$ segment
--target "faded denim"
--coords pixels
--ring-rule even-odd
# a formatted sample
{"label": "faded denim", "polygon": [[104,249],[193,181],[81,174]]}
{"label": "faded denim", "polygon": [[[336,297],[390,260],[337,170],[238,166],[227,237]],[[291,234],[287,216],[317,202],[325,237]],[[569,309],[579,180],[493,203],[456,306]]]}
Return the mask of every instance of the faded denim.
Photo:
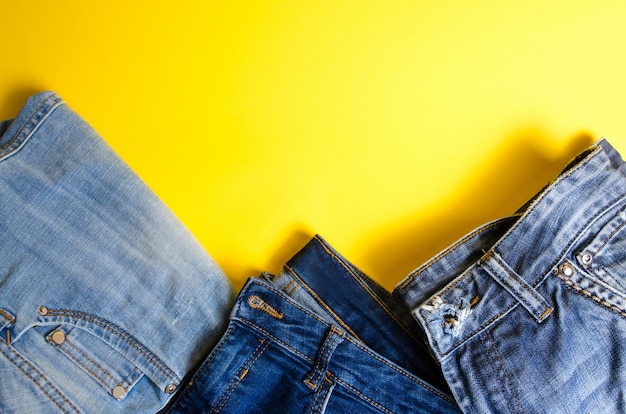
{"label": "faded denim", "polygon": [[620,156],[604,139],[574,160],[555,180],[516,215],[484,225],[412,273],[394,292],[394,297],[404,300],[423,329],[424,335],[441,365],[446,379],[461,409],[468,413],[592,413],[613,413],[626,411],[626,236],[626,167]]}
{"label": "faded denim", "polygon": [[0,413],[154,413],[164,406],[186,377],[202,360],[222,335],[234,299],[227,278],[186,229],[151,191],[112,151],[93,130],[56,95],[49,92],[32,96],[15,119],[0,124],[0,297]]}

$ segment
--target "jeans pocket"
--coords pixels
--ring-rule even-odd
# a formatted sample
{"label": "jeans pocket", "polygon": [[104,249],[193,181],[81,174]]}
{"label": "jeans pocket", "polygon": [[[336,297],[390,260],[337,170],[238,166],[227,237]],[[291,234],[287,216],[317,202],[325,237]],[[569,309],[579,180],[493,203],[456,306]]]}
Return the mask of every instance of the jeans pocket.
{"label": "jeans pocket", "polygon": [[163,393],[172,394],[178,387],[182,379],[162,360],[145,345],[140,342],[129,332],[122,327],[96,315],[88,312],[41,307],[39,311],[40,317],[40,329],[44,333],[46,343],[58,352],[59,357],[65,357],[83,372],[97,382],[112,398],[123,400],[144,375]]}
{"label": "jeans pocket", "polygon": [[45,336],[48,343],[54,347],[64,356],[68,358],[90,377],[103,387],[105,391],[114,398],[119,400],[123,399],[126,395],[141,378],[144,374],[136,366],[109,345],[87,331],[71,325],[59,325]]}
{"label": "jeans pocket", "polygon": [[559,264],[557,270],[557,275],[567,286],[601,306],[626,317],[626,208],[621,208],[618,213],[613,215],[606,221],[594,227],[590,234],[575,250],[572,258]]}
{"label": "jeans pocket", "polygon": [[621,210],[600,228],[576,253],[576,260],[578,265],[601,283],[622,293],[626,293],[626,208]]}

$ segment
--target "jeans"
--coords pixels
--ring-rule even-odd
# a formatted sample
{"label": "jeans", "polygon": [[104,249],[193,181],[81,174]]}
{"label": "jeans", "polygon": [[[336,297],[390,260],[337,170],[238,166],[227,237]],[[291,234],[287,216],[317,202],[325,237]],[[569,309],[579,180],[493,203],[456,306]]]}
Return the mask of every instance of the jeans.
{"label": "jeans", "polygon": [[547,412],[552,413],[605,413],[626,411],[626,273],[626,166],[618,154],[604,139],[577,158],[548,186],[514,216],[490,223],[471,233],[415,271],[394,290],[394,297],[406,304],[422,328],[416,331],[422,333],[440,364],[447,382],[460,408],[467,413]]}
{"label": "jeans", "polygon": [[227,332],[168,413],[350,413],[459,413],[458,408],[451,398],[441,372],[422,340],[410,331],[416,325],[410,314],[401,308],[390,295],[336,253],[318,236],[288,262],[283,272],[276,276],[267,275],[249,280],[241,292],[234,307]]}
{"label": "jeans", "polygon": [[0,253],[0,413],[122,413],[154,413],[167,403],[189,373],[200,363],[224,332],[233,300],[231,287],[223,273],[179,221],[145,185],[79,117],[55,93],[43,93],[31,97],[15,119],[0,123]]}

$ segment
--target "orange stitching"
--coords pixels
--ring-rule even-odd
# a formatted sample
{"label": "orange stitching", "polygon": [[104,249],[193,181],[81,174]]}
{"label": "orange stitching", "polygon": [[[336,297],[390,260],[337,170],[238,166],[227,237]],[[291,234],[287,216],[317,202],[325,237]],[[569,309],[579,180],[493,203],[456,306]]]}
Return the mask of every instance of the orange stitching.
{"label": "orange stitching", "polygon": [[566,279],[560,275],[558,276],[561,280],[576,291],[584,295],[607,308],[617,313],[621,316],[626,318],[626,312],[620,308],[606,301],[595,295],[589,291],[581,287],[576,285],[570,280]]}
{"label": "orange stitching", "polygon": [[[309,379],[305,380],[306,383],[315,389],[319,387],[316,385],[323,373],[321,369],[319,369],[322,364],[327,364],[331,352],[334,351],[335,343],[341,338],[340,333],[336,328],[331,326],[331,333],[336,335],[332,337],[331,342],[327,345],[325,347],[322,354],[317,359],[315,366],[313,370],[315,374]],[[314,378],[317,376],[319,379]]]}
{"label": "orange stitching", "polygon": [[359,343],[354,341],[349,337],[345,338],[363,351],[368,354],[372,357],[400,374],[413,382],[414,382],[443,398],[448,399],[446,396],[430,386],[430,385],[418,378],[413,377],[403,369],[401,369],[391,364],[381,357]]}
{"label": "orange stitching", "polygon": [[[331,385],[325,388],[324,396],[322,400],[322,404],[319,406],[318,413],[322,413],[322,409],[324,405],[323,402],[327,400],[329,394],[332,388],[333,382],[326,376],[325,375],[324,380],[324,381],[329,383]],[[316,395],[315,399],[311,408],[310,414],[312,414],[315,407],[316,407],[318,398],[321,394],[318,392]]]}
{"label": "orange stitching", "polygon": [[334,312],[308,285],[304,283],[301,277],[296,273],[294,269],[287,265],[285,267],[298,281],[307,292],[309,294],[330,314],[331,314],[336,321],[348,332],[357,339],[361,340],[355,332]]}
{"label": "orange stitching", "polygon": [[418,346],[425,348],[424,344],[415,337],[413,333],[404,326],[398,319],[394,313],[390,311],[386,305],[375,295],[372,294],[370,289],[363,282],[357,274],[342,260],[329,249],[317,238],[314,240],[318,241],[323,249],[350,274],[353,278],[363,289],[380,307],[405,333],[415,341]]}
{"label": "orange stitching", "polygon": [[393,414],[393,412],[384,406],[368,397],[348,384],[341,380],[335,375],[329,373],[336,382],[347,388],[356,394],[361,398],[366,401],[373,406],[389,414]]}
{"label": "orange stitching", "polygon": [[266,313],[275,318],[280,319],[284,318],[284,314],[278,311],[273,307],[267,303],[257,295],[253,295],[248,298],[248,304],[251,308],[260,310]]}
{"label": "orange stitching", "polygon": [[246,323],[255,329],[263,334],[282,346],[311,363],[314,361],[312,358],[297,350],[288,345],[287,343],[279,339],[267,331],[261,328],[257,325],[250,321],[245,320],[245,324]]}
{"label": "orange stitching", "polygon": [[0,310],[0,315],[4,316],[9,322],[11,324],[15,323],[15,319],[13,316],[1,309]]}
{"label": "orange stitching", "polygon": [[[238,380],[233,384],[229,384],[224,392],[225,392],[232,388],[228,394],[226,398],[216,410],[210,412],[218,413],[222,410],[232,396],[237,386],[243,379],[247,374],[249,370],[265,351],[269,347],[270,342],[263,339],[259,341],[260,343],[255,350],[246,360],[239,369],[235,375]],[[256,356],[252,362],[248,364],[250,360],[256,353]],[[240,370],[247,365],[247,368],[242,371]],[[223,397],[223,393],[220,399],[220,401]]]}

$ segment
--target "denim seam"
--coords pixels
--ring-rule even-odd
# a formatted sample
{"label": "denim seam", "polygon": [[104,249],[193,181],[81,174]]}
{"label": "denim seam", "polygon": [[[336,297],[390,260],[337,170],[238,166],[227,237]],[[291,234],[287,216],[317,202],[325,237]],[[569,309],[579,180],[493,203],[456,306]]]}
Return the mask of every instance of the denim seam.
{"label": "denim seam", "polygon": [[590,299],[614,312],[618,313],[621,317],[626,318],[626,311],[595,295],[589,291],[577,285],[573,282],[564,277],[559,274],[558,276],[565,284],[571,288],[576,292]]}
{"label": "denim seam", "polygon": [[512,216],[507,217],[496,220],[473,232],[467,235],[449,247],[443,252],[433,258],[427,263],[410,274],[395,290],[397,293],[405,293],[408,287],[408,285],[412,283],[418,275],[422,273],[436,263],[440,262],[445,257],[454,251],[459,246],[471,239],[481,234],[504,221],[509,220]]}
{"label": "denim seam", "polygon": [[[326,387],[321,387],[324,391],[324,396],[322,400],[323,403],[326,399],[327,399],[329,394],[333,387],[332,388],[333,381],[329,380],[327,376],[325,376],[323,380],[327,382],[332,386]],[[317,405],[317,402],[319,398],[322,393],[318,392],[315,397],[314,401],[311,407],[310,414],[313,414],[315,409]],[[320,404],[320,405],[317,411],[320,414],[324,413],[323,412],[324,404]]]}
{"label": "denim seam", "polygon": [[210,361],[212,361],[227,341],[227,340],[232,334],[234,328],[231,323],[227,329],[221,339],[219,344],[212,350],[210,354],[197,371],[196,371],[181,395],[178,397],[178,401],[180,401],[191,392],[191,388],[194,383],[194,378],[200,375],[206,371],[210,364]]}
{"label": "denim seam", "polygon": [[284,293],[277,289],[272,286],[265,284],[260,285],[265,289],[277,294],[280,295],[281,299],[286,301],[289,305],[294,307],[323,324],[327,326],[331,326],[315,313],[304,307],[290,297],[284,295]]}
{"label": "denim seam", "polygon": [[305,354],[297,350],[289,345],[285,342],[279,339],[267,331],[257,325],[251,321],[246,319],[236,319],[248,325],[259,332],[268,337],[278,344],[306,360],[311,364],[314,360]]}
{"label": "denim seam", "polygon": [[339,325],[340,325],[348,332],[357,339],[361,340],[355,332],[344,322],[342,318],[338,315],[319,297],[317,293],[306,284],[296,271],[291,267],[285,264],[285,268],[294,276],[307,292],[309,294],[329,313],[330,313]]}
{"label": "denim seam", "polygon": [[626,194],[621,194],[621,195],[613,199],[604,207],[595,213],[580,229],[573,237],[571,237],[569,242],[557,257],[550,265],[546,267],[547,270],[532,283],[533,287],[538,286],[551,271],[562,259],[566,252],[569,251],[579,238],[597,218],[613,208],[626,198]]}
{"label": "denim seam", "polygon": [[295,279],[293,280],[292,280],[281,290],[287,294],[287,295],[292,296],[299,287]]}
{"label": "denim seam", "polygon": [[606,236],[602,243],[596,250],[596,252],[601,252],[602,250],[617,233],[626,225],[626,221],[624,221],[615,228],[610,234]]}
{"label": "denim seam", "polygon": [[344,268],[363,289],[379,306],[398,326],[402,330],[420,347],[425,348],[423,344],[413,336],[413,333],[408,330],[397,318],[379,298],[372,294],[371,290],[366,286],[364,284],[351,268],[333,252],[317,237],[314,238],[326,252],[326,253],[330,255],[333,260]]}
{"label": "denim seam", "polygon": [[95,373],[93,369],[89,368],[77,358],[73,355],[68,352],[64,352],[64,355],[73,361],[81,367],[104,385],[105,385],[107,381],[99,375],[103,375],[108,378],[112,380],[112,382],[117,382],[114,376],[107,370],[103,368],[75,345],[66,339],[64,343],[60,345],[55,347],[62,350],[67,347],[74,349],[74,350],[94,366],[101,371],[101,374]]}
{"label": "denim seam", "polygon": [[329,373],[333,380],[337,383],[348,389],[359,396],[363,400],[372,406],[386,413],[391,414],[395,413],[384,406],[368,397],[361,392],[356,389],[345,382],[339,379],[335,374]]}
{"label": "denim seam", "polygon": [[[489,257],[493,258],[509,275],[514,281],[517,287],[523,289],[531,295],[540,305],[545,307],[544,312],[540,315],[535,316],[531,311],[531,313],[536,319],[539,322],[543,321],[545,317],[551,314],[553,310],[546,302],[536,291],[531,289],[518,281],[515,281],[516,278],[520,278],[525,282],[523,278],[515,273],[501,257],[490,250],[489,253],[478,263],[490,274],[492,278],[494,277],[488,269],[491,269],[492,272],[498,272],[494,270],[491,264],[485,261]],[[520,301],[527,310],[534,308],[533,304],[520,295],[514,295],[513,293],[509,292],[516,300]],[[498,283],[506,290],[510,290],[497,280],[494,280]]]}
{"label": "denim seam", "polygon": [[[504,365],[504,363],[495,345],[495,342],[490,332],[486,330],[486,333],[490,341],[492,347],[499,362],[503,372],[507,381],[512,394],[517,404],[519,414],[524,412],[524,411],[518,396],[513,386],[513,384],[507,371]],[[501,384],[502,388],[505,387]]]}
{"label": "denim seam", "polygon": [[5,311],[1,309],[0,310],[0,315],[7,319],[10,325],[14,324],[15,323],[15,319],[12,315]]}
{"label": "denim seam", "polygon": [[[448,401],[452,401],[449,397],[418,378],[412,377],[401,369],[391,364],[372,352],[366,347],[362,345],[359,341],[354,339],[349,336],[345,336],[344,338],[357,347],[377,360],[395,371],[409,380]],[[240,318],[238,320],[272,339],[276,343],[311,363],[315,360],[292,347],[249,320]]]}
{"label": "denim seam", "polygon": [[[474,330],[469,333],[462,339],[450,347],[450,351],[451,350],[461,345],[469,340],[476,334],[484,329],[492,323],[497,320],[504,315],[510,310],[515,307],[519,305],[519,302],[514,302],[514,303],[484,323]],[[471,266],[464,272],[455,280],[438,293],[439,296],[442,296],[450,290],[452,289],[469,275],[478,264],[475,264]],[[437,342],[434,342],[434,347],[441,356],[449,354],[447,353],[442,353],[440,348]]]}
{"label": "denim seam", "polygon": [[[226,391],[228,394],[224,401],[218,407],[211,410],[210,413],[219,413],[232,396],[238,385],[246,375],[248,371],[266,350],[271,342],[264,338],[259,341],[260,343],[251,355],[244,362],[235,374],[236,382],[231,381],[216,403],[217,404],[224,398]],[[254,356],[254,360],[250,361]],[[241,371],[245,366],[246,368]]]}
{"label": "denim seam", "polygon": [[15,134],[14,138],[10,141],[9,146],[0,152],[0,161],[4,160],[18,152],[27,142],[52,112],[64,103],[58,95],[53,94],[44,101],[34,112],[27,121],[23,123],[22,128]]}
{"label": "denim seam", "polygon": [[[81,412],[66,396],[62,394],[60,390],[49,381],[41,371],[28,361],[11,347],[7,346],[8,349],[11,350],[15,358],[19,359],[22,363],[28,366],[32,370],[38,373],[41,378],[52,391],[57,395],[70,407],[77,413]],[[45,387],[41,384],[28,372],[21,366],[8,354],[0,348],[0,353],[6,356],[8,360],[12,363],[38,387],[54,405],[56,405],[61,411],[65,413],[67,412],[53,397]]]}
{"label": "denim seam", "polygon": [[363,351],[367,353],[374,358],[380,362],[386,365],[403,376],[421,386],[431,392],[449,401],[450,401],[449,397],[439,391],[417,377],[412,377],[406,372],[396,366],[391,364],[381,357],[374,353],[368,348],[364,346],[360,343],[355,341],[347,335],[345,338]]}
{"label": "denim seam", "polygon": [[[317,382],[320,381],[325,370],[321,370],[320,367],[322,364],[327,365],[328,359],[332,354],[336,347],[336,343],[343,340],[341,334],[343,333],[332,325],[330,329],[330,334],[333,334],[333,338],[329,344],[325,344],[325,349],[323,350],[323,354],[318,357],[313,370],[315,373],[312,378],[308,378],[304,381],[314,389],[318,387]],[[314,377],[318,377],[317,379]]]}
{"label": "denim seam", "polygon": [[142,355],[154,366],[169,379],[179,383],[181,380],[172,370],[155,355],[147,349],[128,333],[116,325],[108,321],[93,315],[80,311],[76,311],[52,309],[48,309],[47,316],[54,317],[72,317],[92,323],[114,334],[125,342]]}

